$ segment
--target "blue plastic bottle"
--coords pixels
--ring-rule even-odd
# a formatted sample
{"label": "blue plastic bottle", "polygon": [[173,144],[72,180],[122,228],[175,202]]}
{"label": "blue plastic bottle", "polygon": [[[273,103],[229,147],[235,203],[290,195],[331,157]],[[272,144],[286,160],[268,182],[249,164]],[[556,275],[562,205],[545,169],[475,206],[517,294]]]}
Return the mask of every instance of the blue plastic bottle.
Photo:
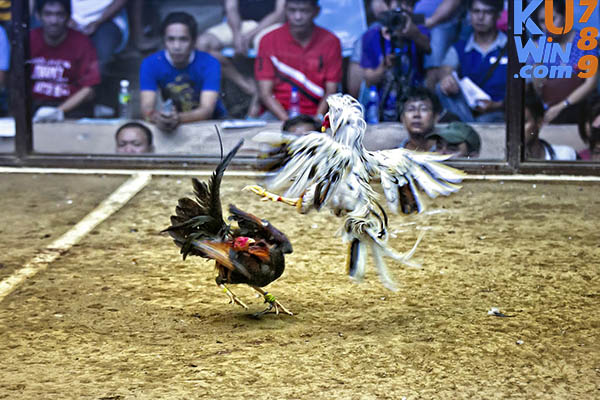
{"label": "blue plastic bottle", "polygon": [[292,118],[300,114],[300,98],[298,90],[296,87],[292,87],[289,109],[288,110],[288,114],[289,118]]}
{"label": "blue plastic bottle", "polygon": [[383,115],[383,121],[398,121],[397,102],[397,92],[395,88],[391,88],[389,92],[387,97],[384,102]]}
{"label": "blue plastic bottle", "polygon": [[368,124],[379,124],[379,97],[376,86],[370,86],[369,92],[368,99],[365,111],[365,119]]}

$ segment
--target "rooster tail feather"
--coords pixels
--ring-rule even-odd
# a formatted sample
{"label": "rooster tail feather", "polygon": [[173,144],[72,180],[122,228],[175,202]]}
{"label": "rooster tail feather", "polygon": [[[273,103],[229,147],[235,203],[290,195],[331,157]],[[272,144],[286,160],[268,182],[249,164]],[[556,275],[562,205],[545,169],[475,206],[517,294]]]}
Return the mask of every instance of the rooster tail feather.
{"label": "rooster tail feather", "polygon": [[220,184],[225,170],[243,143],[242,139],[227,155],[220,163],[215,170],[208,183],[202,182],[195,178],[192,180],[196,201],[186,198],[179,199],[176,209],[176,215],[171,216],[171,225],[161,232],[168,232],[180,248],[184,259],[189,253],[196,254],[193,241],[201,239],[221,239],[229,233],[229,228],[223,219],[220,198]]}
{"label": "rooster tail feather", "polygon": [[366,264],[367,246],[361,241],[357,238],[354,238],[349,245],[349,254],[347,260],[347,268],[349,276],[356,282],[361,282],[365,274],[366,268]]}
{"label": "rooster tail feather", "polygon": [[383,258],[384,251],[382,247],[378,244],[374,242],[371,246],[372,253],[375,264],[380,280],[385,287],[390,290],[394,292],[399,291],[395,283],[391,277],[389,273],[385,262]]}
{"label": "rooster tail feather", "polygon": [[418,269],[422,268],[420,264],[412,261],[410,259],[414,254],[424,234],[422,230],[417,240],[410,251],[406,253],[398,253],[391,248],[385,243],[378,239],[375,234],[369,231],[366,231],[367,235],[374,243],[377,248],[381,251],[383,255],[387,256],[397,261],[408,267]]}
{"label": "rooster tail feather", "polygon": [[[225,157],[219,164],[211,177],[209,184],[209,196],[206,200],[210,215],[218,219],[222,220],[222,211],[220,199],[220,187],[223,175],[226,169],[237,152],[244,142],[242,138],[236,145]],[[198,181],[194,179],[194,187],[197,188],[196,184]],[[197,196],[198,192],[196,192]]]}

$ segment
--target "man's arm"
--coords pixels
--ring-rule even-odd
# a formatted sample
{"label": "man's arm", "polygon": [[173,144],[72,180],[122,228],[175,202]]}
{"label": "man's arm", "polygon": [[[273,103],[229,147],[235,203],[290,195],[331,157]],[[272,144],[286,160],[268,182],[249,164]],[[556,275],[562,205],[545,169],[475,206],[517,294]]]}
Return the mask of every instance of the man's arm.
{"label": "man's arm", "polygon": [[115,0],[106,7],[102,14],[97,20],[92,22],[83,28],[82,32],[89,36],[95,33],[95,32],[101,24],[111,19],[126,5],[128,0]]}
{"label": "man's arm", "polygon": [[367,86],[375,85],[379,84],[379,83],[385,74],[386,70],[392,66],[394,56],[391,54],[387,54],[382,60],[378,67],[374,69],[370,68],[364,68],[364,78]]}
{"label": "man's arm", "polygon": [[140,93],[140,105],[141,113],[146,120],[150,122],[155,123],[152,119],[152,115],[155,113],[156,91],[142,90]]}
{"label": "man's arm", "polygon": [[217,102],[219,95],[219,93],[215,91],[208,91],[206,90],[201,92],[199,106],[191,111],[178,113],[177,115],[180,124],[205,120],[211,119],[213,115]]}
{"label": "man's arm", "polygon": [[84,87],[69,97],[63,102],[57,108],[61,110],[65,113],[70,111],[76,108],[82,104],[90,100],[94,97],[94,89],[91,87]]}
{"label": "man's arm", "polygon": [[447,51],[441,66],[439,70],[440,81],[439,85],[442,92],[447,95],[453,95],[458,94],[460,89],[457,82],[452,75],[453,71],[458,71],[459,65],[459,61],[458,54],[455,48],[452,45]]}
{"label": "man's arm", "polygon": [[326,82],[325,87],[325,93],[318,106],[317,111],[317,115],[323,115],[327,112],[328,108],[328,106],[326,102],[326,100],[328,96],[337,92],[338,82]]}
{"label": "man's arm", "polygon": [[414,42],[417,48],[427,54],[431,53],[430,41],[429,37],[419,30],[419,29],[410,19],[402,32],[402,36],[404,36]]}
{"label": "man's arm", "polygon": [[[564,99],[570,104],[576,104],[580,102],[590,95],[594,91],[597,86],[598,79],[598,75],[596,74],[592,76],[585,79],[584,83],[579,86]],[[545,113],[544,116],[545,123],[549,123],[555,119],[567,106],[563,100],[549,108]]]}
{"label": "man's arm", "polygon": [[276,23],[284,22],[285,18],[285,0],[276,0],[275,8],[274,11],[268,14],[262,19],[258,22],[257,26],[246,34],[248,40],[252,40],[257,33],[270,26]]}
{"label": "man's arm", "polygon": [[241,19],[238,7],[238,0],[225,0],[224,4],[227,24],[228,24],[232,32],[233,38],[233,44],[236,52],[242,54],[246,53],[248,46],[248,42],[244,43],[241,33]]}
{"label": "man's arm", "polygon": [[447,95],[453,95],[457,94],[460,90],[458,83],[453,76],[452,73],[454,69],[448,66],[442,66],[440,69],[440,76],[442,77],[439,84],[442,92]]}
{"label": "man's arm", "polygon": [[274,82],[271,80],[258,80],[259,95],[260,99],[263,105],[270,111],[279,119],[283,121],[288,120],[288,115],[285,109],[273,95],[273,90]]}
{"label": "man's arm", "polygon": [[456,10],[460,4],[460,0],[443,0],[438,6],[432,15],[425,20],[425,27],[429,29],[450,18]]}

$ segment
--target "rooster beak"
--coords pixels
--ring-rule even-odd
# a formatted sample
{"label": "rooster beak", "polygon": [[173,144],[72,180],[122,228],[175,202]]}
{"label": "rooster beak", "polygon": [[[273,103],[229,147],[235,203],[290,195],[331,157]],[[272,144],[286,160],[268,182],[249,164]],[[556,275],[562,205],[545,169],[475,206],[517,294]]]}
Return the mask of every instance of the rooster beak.
{"label": "rooster beak", "polygon": [[330,128],[330,122],[329,113],[325,114],[321,128],[321,131],[322,133],[326,132],[327,129]]}

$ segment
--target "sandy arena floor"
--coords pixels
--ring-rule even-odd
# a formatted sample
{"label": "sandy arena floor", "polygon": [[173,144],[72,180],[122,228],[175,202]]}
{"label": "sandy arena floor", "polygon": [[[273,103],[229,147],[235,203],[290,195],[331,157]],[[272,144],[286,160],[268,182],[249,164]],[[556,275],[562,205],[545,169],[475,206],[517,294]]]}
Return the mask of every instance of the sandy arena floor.
{"label": "sandy arena floor", "polygon": [[[5,399],[392,399],[595,399],[600,397],[600,238],[598,232],[599,184],[564,183],[467,182],[458,195],[427,201],[428,213],[391,219],[395,249],[408,251],[421,229],[428,231],[414,258],[424,266],[421,270],[407,269],[388,259],[389,266],[401,289],[397,294],[383,289],[371,267],[363,285],[352,284],[345,274],[345,247],[335,235],[339,222],[327,213],[300,215],[282,204],[264,203],[239,189],[254,180],[225,177],[222,200],[266,218],[288,235],[294,246],[283,277],[268,287],[296,316],[268,315],[257,321],[241,308],[227,304],[226,296],[215,286],[213,264],[197,257],[182,261],[172,241],[158,232],[165,227],[178,197],[191,193],[188,177],[155,177],[141,193],[85,237],[82,241],[0,302],[0,398]],[[2,232],[0,280],[5,279],[107,197],[126,177],[31,175],[0,175]],[[248,287],[240,286],[233,289],[255,312],[265,307]],[[487,315],[490,307],[498,307],[508,318]]]}

